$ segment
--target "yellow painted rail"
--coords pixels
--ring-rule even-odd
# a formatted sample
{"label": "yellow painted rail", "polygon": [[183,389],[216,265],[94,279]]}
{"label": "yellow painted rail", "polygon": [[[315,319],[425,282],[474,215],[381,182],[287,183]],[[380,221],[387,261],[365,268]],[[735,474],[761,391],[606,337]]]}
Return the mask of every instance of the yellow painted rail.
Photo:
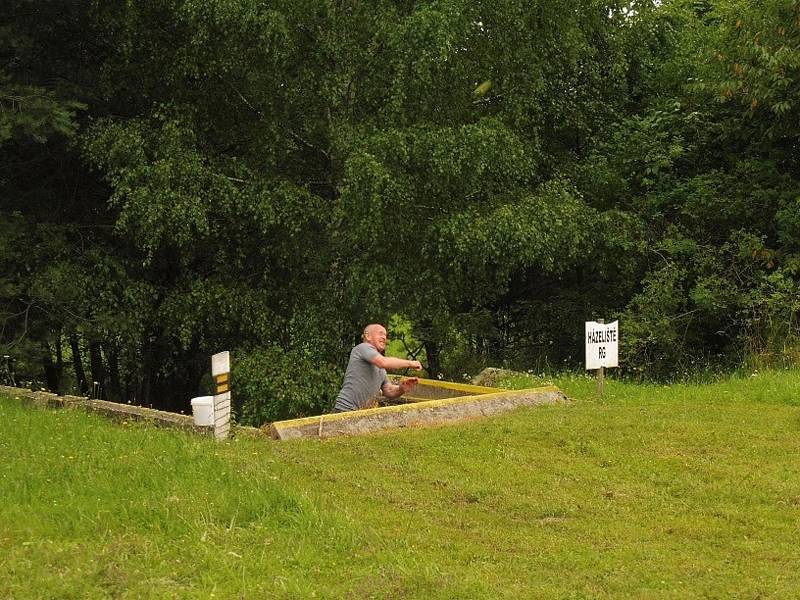
{"label": "yellow painted rail", "polygon": [[556,386],[547,386],[522,390],[502,390],[444,382],[463,389],[450,388],[451,391],[466,392],[465,388],[478,388],[472,394],[355,411],[295,419],[271,423],[268,428],[271,435],[280,440],[313,437],[328,437],[369,433],[389,429],[440,424],[493,415],[523,406],[564,403],[568,402],[566,396]]}

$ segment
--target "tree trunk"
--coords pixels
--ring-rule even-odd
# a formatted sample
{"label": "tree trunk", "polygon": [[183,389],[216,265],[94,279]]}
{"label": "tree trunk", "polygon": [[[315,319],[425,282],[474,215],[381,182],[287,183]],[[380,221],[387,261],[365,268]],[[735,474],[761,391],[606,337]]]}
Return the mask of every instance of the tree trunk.
{"label": "tree trunk", "polygon": [[122,394],[122,391],[119,372],[119,367],[118,352],[115,344],[111,344],[105,352],[108,360],[110,385],[109,394],[110,399],[117,401],[125,400]]}
{"label": "tree trunk", "polygon": [[428,378],[435,379],[441,374],[440,351],[438,344],[432,341],[425,341],[424,343],[427,359],[427,363]]}
{"label": "tree trunk", "polygon": [[56,365],[53,361],[51,350],[49,343],[43,341],[42,344],[43,351],[42,358],[42,362],[46,383],[48,390],[55,393],[59,393],[60,378],[60,374]]}
{"label": "tree trunk", "polygon": [[61,386],[63,382],[63,353],[61,332],[59,331],[55,344],[56,364],[55,364],[58,380],[58,393],[61,393]]}
{"label": "tree trunk", "polygon": [[92,377],[93,382],[99,387],[99,390],[93,390],[97,397],[102,399],[105,395],[106,379],[106,371],[102,357],[100,343],[96,341],[89,341],[90,364]]}
{"label": "tree trunk", "polygon": [[69,342],[72,353],[73,366],[75,371],[77,385],[81,395],[86,395],[89,390],[85,373],[83,366],[81,353],[77,336],[74,332],[69,335]]}
{"label": "tree trunk", "polygon": [[142,406],[148,406],[150,402],[152,383],[153,361],[152,356],[153,350],[153,346],[152,342],[146,342],[143,349],[143,365],[141,382],[139,387],[140,391],[138,395],[138,403]]}

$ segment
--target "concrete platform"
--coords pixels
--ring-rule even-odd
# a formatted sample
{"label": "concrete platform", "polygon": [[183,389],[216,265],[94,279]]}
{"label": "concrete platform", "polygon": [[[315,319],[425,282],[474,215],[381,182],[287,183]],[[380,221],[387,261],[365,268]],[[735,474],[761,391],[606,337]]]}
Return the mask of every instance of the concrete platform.
{"label": "concrete platform", "polygon": [[[275,422],[259,429],[239,426],[234,428],[234,434],[261,437],[268,434],[277,439],[314,438],[364,434],[407,427],[438,425],[494,415],[520,407],[569,402],[566,397],[555,385],[515,391],[442,381],[421,379],[410,395],[397,399],[396,404],[371,409]],[[176,428],[204,435],[212,435],[212,428],[198,427],[190,415],[170,413],[142,407],[72,396],[60,396],[48,392],[0,386],[0,395],[18,399],[26,403],[45,408],[75,408],[98,413],[115,420],[141,420],[155,425]],[[395,382],[403,377],[391,376]]]}
{"label": "concrete platform", "polygon": [[[173,428],[208,436],[213,436],[213,427],[195,425],[193,416],[189,414],[179,414],[138,406],[68,395],[62,396],[44,391],[32,391],[27,389],[4,386],[0,386],[0,395],[19,400],[24,403],[42,408],[70,408],[79,409],[100,414],[114,421],[143,421],[156,426]],[[251,427],[236,426],[233,430],[234,435],[241,434],[254,437],[263,437],[264,433],[259,429]]]}
{"label": "concrete platform", "polygon": [[[563,392],[554,386],[549,386],[520,390],[505,390],[430,380],[420,380],[412,395],[406,398],[407,403],[344,413],[339,413],[275,422],[268,427],[271,437],[282,440],[298,438],[325,438],[343,435],[354,435],[407,427],[444,424],[506,412],[522,406],[563,403],[569,402]],[[424,395],[451,394],[451,397],[427,400]]]}

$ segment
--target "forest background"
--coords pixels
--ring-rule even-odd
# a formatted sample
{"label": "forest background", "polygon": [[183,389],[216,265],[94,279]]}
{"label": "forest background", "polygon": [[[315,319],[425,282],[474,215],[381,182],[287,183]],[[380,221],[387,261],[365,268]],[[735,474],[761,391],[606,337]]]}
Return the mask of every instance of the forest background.
{"label": "forest background", "polygon": [[211,353],[231,349],[239,421],[253,424],[330,409],[350,349],[366,322],[386,322],[421,360],[429,376],[459,380],[487,365],[524,369],[580,369],[583,361],[583,321],[620,318],[622,376],[660,380],[731,369],[753,360],[774,365],[796,364],[800,355],[800,2],[790,0],[621,2],[586,0],[442,0],[433,2],[332,0],[191,0],[103,1],[5,0],[0,11],[0,351],[13,358],[18,379],[59,392],[96,390],[111,399],[179,411],[206,386]]}

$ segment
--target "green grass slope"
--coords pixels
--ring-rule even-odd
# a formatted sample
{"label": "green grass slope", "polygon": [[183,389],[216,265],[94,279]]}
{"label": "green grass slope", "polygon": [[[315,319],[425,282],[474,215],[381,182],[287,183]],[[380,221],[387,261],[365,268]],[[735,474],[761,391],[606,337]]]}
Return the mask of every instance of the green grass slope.
{"label": "green grass slope", "polygon": [[709,386],[631,386],[608,380],[603,400],[596,400],[592,380],[572,377],[554,381],[576,400],[572,405],[520,410],[501,417],[432,429],[415,429],[367,437],[288,442],[240,439],[225,443],[139,425],[119,426],[77,411],[51,411],[24,407],[9,398],[0,401],[0,598],[348,598],[575,598],[800,597],[800,373],[789,372],[726,380]]}

